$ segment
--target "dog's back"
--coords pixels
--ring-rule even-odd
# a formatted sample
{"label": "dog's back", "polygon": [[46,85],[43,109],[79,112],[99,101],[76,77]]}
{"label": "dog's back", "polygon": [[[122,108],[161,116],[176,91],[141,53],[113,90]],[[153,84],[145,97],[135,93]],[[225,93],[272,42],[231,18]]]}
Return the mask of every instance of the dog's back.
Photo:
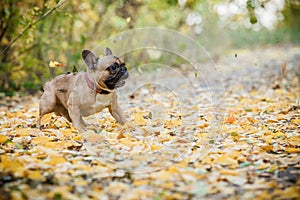
{"label": "dog's back", "polygon": [[57,91],[63,92],[68,90],[70,83],[71,85],[73,81],[79,73],[69,73],[67,74],[63,74],[56,77],[50,81],[46,82],[44,85],[44,90],[45,92],[48,88],[46,87],[53,87],[57,89]]}

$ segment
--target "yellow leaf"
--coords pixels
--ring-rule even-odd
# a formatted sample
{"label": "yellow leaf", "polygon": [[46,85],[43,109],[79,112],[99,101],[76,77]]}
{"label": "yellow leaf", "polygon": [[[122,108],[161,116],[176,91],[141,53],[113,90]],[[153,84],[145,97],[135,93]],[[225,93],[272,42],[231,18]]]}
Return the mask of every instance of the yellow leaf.
{"label": "yellow leaf", "polygon": [[25,128],[21,129],[17,129],[16,132],[16,136],[29,136],[30,134],[30,129],[28,128]]}
{"label": "yellow leaf", "polygon": [[2,135],[0,135],[0,143],[2,143],[8,140],[8,138],[6,136]]}
{"label": "yellow leaf", "polygon": [[125,138],[121,138],[123,139],[120,139],[120,143],[127,146],[130,146],[131,142],[132,143],[130,139]]}
{"label": "yellow leaf", "polygon": [[43,144],[44,146],[44,147],[55,150],[60,150],[65,149],[65,144],[67,143],[59,141],[57,142],[47,142]]}
{"label": "yellow leaf", "polygon": [[236,176],[240,173],[238,171],[234,170],[219,170],[220,173],[226,175]]}
{"label": "yellow leaf", "polygon": [[39,144],[43,144],[48,142],[52,140],[52,138],[51,137],[43,136],[39,136],[41,137],[37,137],[33,138],[32,143],[33,144],[37,144],[35,145]]}
{"label": "yellow leaf", "polygon": [[138,125],[142,126],[147,125],[147,120],[145,119],[144,118],[142,114],[138,112],[139,113],[134,113],[134,120],[136,125]]}
{"label": "yellow leaf", "polygon": [[176,174],[175,173],[171,173],[167,171],[163,170],[165,171],[160,171],[156,173],[153,173],[151,176],[151,178],[155,179],[153,180],[167,181],[171,179],[171,176],[173,179]]}
{"label": "yellow leaf", "polygon": [[209,126],[209,124],[207,123],[203,123],[198,126],[198,127],[202,129]]}
{"label": "yellow leaf", "polygon": [[69,142],[63,142],[63,145],[65,149],[66,149],[70,147],[80,147],[83,145],[74,141],[70,140]]}
{"label": "yellow leaf", "polygon": [[179,172],[177,167],[173,166],[169,166],[171,167],[168,167],[168,172],[173,173],[178,173]]}
{"label": "yellow leaf", "polygon": [[148,185],[149,181],[147,180],[136,180],[133,182],[133,186],[137,186]]}
{"label": "yellow leaf", "polygon": [[271,134],[275,137],[285,137],[285,133],[284,133],[280,131],[276,132]]}
{"label": "yellow leaf", "polygon": [[180,199],[184,199],[182,193],[166,193],[163,197],[163,199],[169,200]]}
{"label": "yellow leaf", "polygon": [[274,118],[271,118],[267,119],[267,122],[270,123],[274,123],[278,122],[278,120]]}
{"label": "yellow leaf", "polygon": [[50,161],[47,162],[47,164],[54,165],[62,163],[67,162],[64,157],[60,156],[58,156],[52,155],[54,156],[50,156]]}
{"label": "yellow leaf", "polygon": [[27,119],[27,117],[29,116],[25,115],[25,112],[20,110],[18,111],[15,113],[14,112],[15,117],[17,117],[23,119]]}
{"label": "yellow leaf", "polygon": [[264,145],[266,146],[261,146],[260,148],[265,151],[273,151],[273,146],[271,145]]}
{"label": "yellow leaf", "polygon": [[72,140],[78,141],[82,141],[82,137],[79,135],[72,137]]}
{"label": "yellow leaf", "polygon": [[171,128],[181,126],[182,122],[182,120],[178,119],[170,119],[172,120],[167,120],[164,126],[166,128]]}
{"label": "yellow leaf", "polygon": [[272,142],[273,136],[272,135],[268,135],[265,137],[265,141],[267,144],[271,144]]}
{"label": "yellow leaf", "polygon": [[299,194],[300,192],[299,187],[295,185],[296,186],[293,186],[286,188],[282,191],[279,191],[279,195],[283,195],[281,196],[284,197],[286,199],[293,199],[293,198],[297,199],[299,198]]}
{"label": "yellow leaf", "polygon": [[298,146],[300,143],[300,136],[292,136],[288,138],[288,143],[293,146]]}
{"label": "yellow leaf", "polygon": [[216,159],[215,159],[214,163],[217,163],[223,165],[236,165],[238,164],[237,160],[227,156],[222,155],[224,156],[220,156]]}
{"label": "yellow leaf", "polygon": [[45,177],[42,176],[40,172],[41,171],[29,171],[26,173],[28,173],[27,177],[30,179],[34,180],[45,181],[46,180]]}
{"label": "yellow leaf", "polygon": [[62,63],[55,61],[50,61],[49,66],[52,67],[65,67],[65,65],[66,64]]}
{"label": "yellow leaf", "polygon": [[268,135],[272,135],[274,133],[270,131],[266,131],[264,135],[267,136]]}
{"label": "yellow leaf", "polygon": [[126,136],[121,132],[120,132],[117,138],[118,140],[124,138],[126,138]]}
{"label": "yellow leaf", "polygon": [[293,123],[300,125],[300,118],[296,118],[298,119],[293,119],[292,122]]}
{"label": "yellow leaf", "polygon": [[82,134],[82,138],[87,141],[91,143],[98,143],[104,140],[104,137],[102,135],[98,134],[97,134],[93,131],[91,130],[89,130],[87,131]]}
{"label": "yellow leaf", "polygon": [[153,144],[152,146],[151,144],[151,149],[152,151],[157,150],[163,149],[162,148],[162,146],[160,146]]}
{"label": "yellow leaf", "polygon": [[[259,193],[257,197],[256,195],[256,199],[272,199],[273,193],[269,193],[267,190],[263,190],[260,194]],[[252,196],[253,192],[254,191],[249,190],[249,194],[251,194]]]}
{"label": "yellow leaf", "polygon": [[41,124],[44,124],[51,121],[52,119],[52,113],[51,113],[44,115],[41,120]]}
{"label": "yellow leaf", "polygon": [[276,182],[274,183],[273,181],[269,182],[266,181],[262,179],[258,179],[254,182],[255,183],[247,184],[244,186],[242,187],[247,190],[252,190],[265,189],[274,188],[274,187],[276,183]]}
{"label": "yellow leaf", "polygon": [[290,147],[291,148],[287,148],[286,151],[286,152],[291,153],[300,153],[300,148],[296,148]]}
{"label": "yellow leaf", "polygon": [[247,120],[252,123],[257,123],[259,121],[253,118],[249,117],[248,117]]}
{"label": "yellow leaf", "polygon": [[71,137],[73,134],[72,129],[69,128],[62,131],[62,132],[65,137]]}
{"label": "yellow leaf", "polygon": [[276,165],[271,165],[268,170],[269,172],[273,172],[277,170],[278,168],[278,166]]}
{"label": "yellow leaf", "polygon": [[8,118],[9,119],[13,118],[15,116],[13,114],[8,111],[7,110],[6,115]]}
{"label": "yellow leaf", "polygon": [[257,169],[262,170],[267,168],[270,167],[270,163],[264,163],[260,164],[257,168]]}
{"label": "yellow leaf", "polygon": [[75,180],[75,182],[74,182],[76,186],[86,186],[88,184],[86,180],[80,179],[79,180]]}
{"label": "yellow leaf", "polygon": [[13,159],[9,156],[3,155],[1,156],[0,157],[0,161],[1,159],[0,166],[0,171],[2,171],[13,172],[15,176],[19,177],[24,175],[25,169],[24,165],[22,163],[15,159]]}
{"label": "yellow leaf", "polygon": [[173,182],[166,182],[163,184],[163,188],[166,189],[170,189],[170,190],[174,188],[175,187],[175,183]]}
{"label": "yellow leaf", "polygon": [[208,156],[206,156],[202,161],[203,164],[212,164],[213,163],[213,159]]}

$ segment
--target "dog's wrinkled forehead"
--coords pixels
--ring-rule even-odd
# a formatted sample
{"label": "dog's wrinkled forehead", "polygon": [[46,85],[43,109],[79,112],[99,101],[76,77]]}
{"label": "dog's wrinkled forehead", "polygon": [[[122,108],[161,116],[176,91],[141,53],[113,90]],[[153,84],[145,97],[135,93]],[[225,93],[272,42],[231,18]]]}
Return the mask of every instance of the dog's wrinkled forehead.
{"label": "dog's wrinkled forehead", "polygon": [[104,57],[100,59],[99,60],[98,67],[102,69],[100,70],[104,70],[110,66],[115,63],[118,63],[120,65],[124,63],[124,61],[120,58],[116,56],[110,55]]}
{"label": "dog's wrinkled forehead", "polygon": [[106,48],[106,56],[100,58],[91,51],[89,50],[83,50],[82,53],[82,57],[85,63],[86,63],[89,70],[94,70],[92,71],[99,70],[104,71],[106,68],[115,63],[117,63],[120,65],[124,63],[125,62],[118,57],[113,55],[110,49],[108,48]]}

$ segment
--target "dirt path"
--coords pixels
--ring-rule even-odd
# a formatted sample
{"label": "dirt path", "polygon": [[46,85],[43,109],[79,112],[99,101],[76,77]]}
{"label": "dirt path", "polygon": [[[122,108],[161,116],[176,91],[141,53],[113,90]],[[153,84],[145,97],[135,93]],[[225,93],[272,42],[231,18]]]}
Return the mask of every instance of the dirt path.
{"label": "dirt path", "polygon": [[[132,71],[128,85],[120,91],[120,103],[131,123],[122,127],[114,122],[107,111],[86,119],[91,123],[100,124],[95,129],[79,134],[73,126],[63,119],[50,115],[46,116],[43,121],[47,126],[47,130],[41,131],[36,128],[36,118],[38,114],[38,97],[22,97],[2,98],[0,102],[1,129],[0,134],[0,199],[178,199],[251,199],[255,198],[266,199],[299,199],[300,125],[299,83],[300,75],[300,47],[286,46],[284,47],[267,47],[250,50],[236,50],[216,59],[216,66],[210,62],[201,64],[198,71],[187,70],[186,66],[181,69],[158,68],[152,72]],[[222,74],[204,74],[213,66]]]}

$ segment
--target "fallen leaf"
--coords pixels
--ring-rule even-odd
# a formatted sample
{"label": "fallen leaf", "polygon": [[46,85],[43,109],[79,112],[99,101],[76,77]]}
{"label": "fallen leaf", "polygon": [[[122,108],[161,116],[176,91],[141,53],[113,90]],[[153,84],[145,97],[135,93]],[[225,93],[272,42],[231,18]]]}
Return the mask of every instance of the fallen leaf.
{"label": "fallen leaf", "polygon": [[293,118],[292,123],[300,125],[300,118],[296,118],[298,119],[294,119]]}
{"label": "fallen leaf", "polygon": [[232,124],[236,121],[236,118],[232,116],[230,117],[228,117],[226,121],[227,123]]}
{"label": "fallen leaf", "polygon": [[81,137],[86,141],[92,143],[98,143],[104,140],[104,137],[102,135],[98,134],[97,134],[93,131],[91,130],[89,130],[87,131],[83,133],[82,133]]}
{"label": "fallen leaf", "polygon": [[278,190],[274,191],[275,196],[276,195],[279,195],[283,197],[285,198],[283,199],[297,199],[299,198],[299,194],[300,192],[299,187],[295,185],[295,186],[288,187],[282,190]]}
{"label": "fallen leaf", "polygon": [[145,185],[145,186],[149,184],[149,181],[147,180],[135,180],[133,183],[134,186],[140,186]]}
{"label": "fallen leaf", "polygon": [[236,176],[240,173],[239,172],[235,170],[227,170],[223,169],[225,170],[219,170],[219,174],[220,173],[224,175],[227,175]]}
{"label": "fallen leaf", "polygon": [[8,118],[9,119],[13,118],[14,116],[11,112],[7,111],[6,110],[6,115]]}
{"label": "fallen leaf", "polygon": [[32,140],[32,144],[36,144],[34,145],[40,144],[44,144],[52,140],[53,140],[53,138],[46,136],[42,136],[38,137],[34,137]]}
{"label": "fallen leaf", "polygon": [[30,179],[35,180],[44,181],[46,180],[44,176],[43,177],[40,171],[27,171],[26,174],[27,172],[27,177]]}
{"label": "fallen leaf", "polygon": [[147,125],[147,121],[140,112],[136,112],[138,113],[134,113],[134,120],[136,125],[143,126]]}
{"label": "fallen leaf", "polygon": [[261,148],[261,149],[265,151],[273,151],[273,146],[271,145],[264,145],[259,147]]}
{"label": "fallen leaf", "polygon": [[217,157],[214,161],[214,163],[217,163],[223,165],[230,165],[237,166],[238,162],[237,160],[227,156],[221,156]]}
{"label": "fallen leaf", "polygon": [[67,162],[64,157],[57,155],[58,156],[55,155],[51,156],[53,155],[49,156],[49,159],[51,160],[47,161],[47,164],[52,165],[54,165]]}
{"label": "fallen leaf", "polygon": [[285,151],[289,153],[300,153],[300,148],[299,148],[289,147],[291,148],[286,148],[286,150]]}
{"label": "fallen leaf", "polygon": [[65,64],[61,63],[57,61],[50,61],[49,64],[49,66],[53,68],[56,67],[65,67]]}
{"label": "fallen leaf", "polygon": [[243,185],[247,182],[247,178],[242,176],[233,176],[227,175],[223,177],[227,178],[225,179],[231,183],[236,184],[234,185],[239,185],[239,186]]}
{"label": "fallen leaf", "polygon": [[126,138],[126,136],[121,132],[120,132],[117,138],[118,140],[124,138]]}
{"label": "fallen leaf", "polygon": [[3,143],[9,139],[4,135],[0,135],[0,143]]}
{"label": "fallen leaf", "polygon": [[281,67],[281,76],[283,76],[286,69],[286,63],[283,63]]}

